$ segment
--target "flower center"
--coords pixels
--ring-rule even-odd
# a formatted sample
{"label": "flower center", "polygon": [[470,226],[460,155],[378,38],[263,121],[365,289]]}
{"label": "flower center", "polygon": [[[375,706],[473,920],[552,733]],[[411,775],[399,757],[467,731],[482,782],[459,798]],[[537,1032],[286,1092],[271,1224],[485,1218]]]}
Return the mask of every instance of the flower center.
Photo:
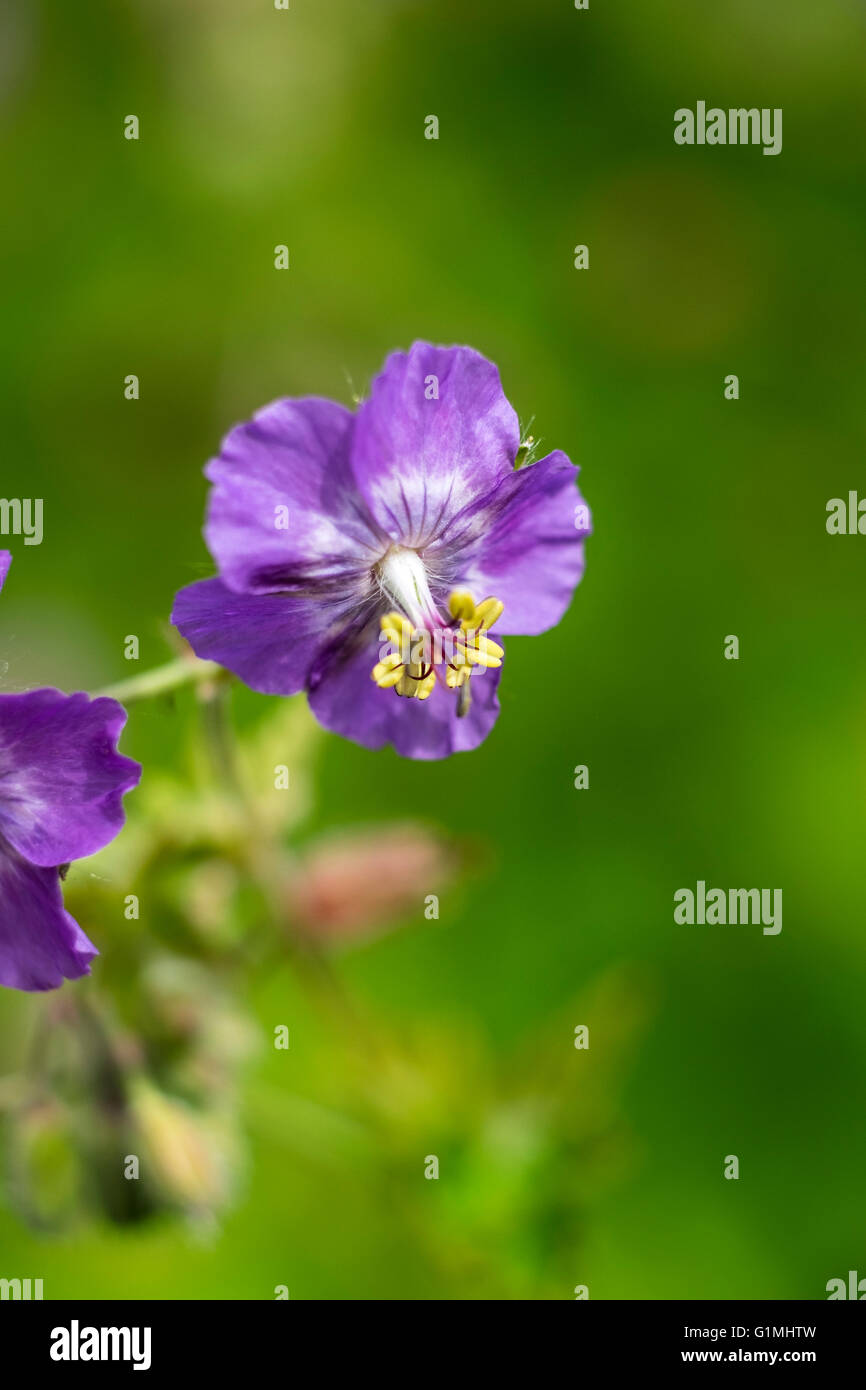
{"label": "flower center", "polygon": [[393,688],[398,695],[427,700],[439,679],[446,687],[457,691],[459,717],[469,709],[469,680],[475,669],[500,667],[504,650],[487,636],[487,630],[500,618],[504,606],[497,598],[487,598],[477,605],[469,592],[455,589],[449,597],[447,619],[440,614],[430,591],[426,569],[418,553],[405,547],[392,546],[378,566],[377,574],[383,591],[398,608],[382,616],[380,639],[385,645],[371,674],[380,689]]}

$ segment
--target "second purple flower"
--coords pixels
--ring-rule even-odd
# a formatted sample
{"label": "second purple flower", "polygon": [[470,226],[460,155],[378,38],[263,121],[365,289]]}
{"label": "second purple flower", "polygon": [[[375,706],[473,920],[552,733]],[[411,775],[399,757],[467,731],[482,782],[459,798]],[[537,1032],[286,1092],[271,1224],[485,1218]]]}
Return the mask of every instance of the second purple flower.
{"label": "second purple flower", "polygon": [[[97,950],[65,908],[60,885],[63,866],[99,851],[115,837],[124,823],[122,797],[139,783],[140,765],[116,751],[127,713],[115,699],[68,694],[49,688],[0,695],[0,985],[27,991],[50,990],[88,973]],[[0,589],[9,569],[11,554],[0,551]]]}

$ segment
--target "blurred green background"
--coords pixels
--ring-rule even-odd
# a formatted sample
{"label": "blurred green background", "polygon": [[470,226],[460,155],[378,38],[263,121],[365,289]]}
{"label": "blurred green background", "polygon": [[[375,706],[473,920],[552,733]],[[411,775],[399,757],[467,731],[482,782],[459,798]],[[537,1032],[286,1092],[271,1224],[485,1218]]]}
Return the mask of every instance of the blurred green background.
{"label": "blurred green background", "polygon": [[[205,1231],[174,1215],[124,1227],[82,1218],[57,1235],[32,1231],[11,1203],[0,1208],[0,1275],[43,1277],[46,1297],[270,1298],[282,1283],[294,1298],[568,1298],[584,1283],[592,1298],[825,1298],[826,1280],[866,1266],[863,811],[866,764],[863,538],[826,535],[825,503],[863,482],[865,8],[852,0],[591,3],[446,0],[295,0],[281,13],[267,0],[83,0],[78,6],[6,0],[0,75],[4,209],[3,496],[45,498],[44,544],[11,543],[15,560],[0,612],[4,689],[43,683],[94,690],[130,675],[122,639],[139,634],[142,668],[167,660],[166,622],[176,588],[213,570],[199,533],[206,492],[200,469],[228,427],[277,395],[362,393],[388,351],[417,339],[471,344],[496,361],[523,423],[577,461],[595,524],[585,579],[564,622],[547,636],[509,641],[499,724],[480,751],[429,766],[322,737],[304,837],[419,815],[469,847],[475,870],[442,889],[440,921],[423,920],[424,883],[400,930],[339,954],[335,968],[367,1018],[388,1037],[389,1069],[413,1065],[405,1094],[305,992],[290,961],[251,970],[244,991],[261,1039],[239,1093],[249,1153],[228,1210]],[[784,108],[784,152],[674,145],[673,110],[697,103]],[[675,926],[672,893],[703,878],[711,885],[783,888],[784,930]],[[175,768],[195,709],[185,698],[134,706],[123,744],[153,779]],[[0,1074],[14,1070],[43,1001],[2,993]],[[359,1070],[394,1123],[354,1144],[352,1098]],[[233,716],[246,729],[277,704],[238,691]],[[102,953],[88,990],[110,969],[109,943],[89,924]],[[291,270],[273,270],[275,244],[289,244]],[[278,1023],[292,1030],[287,1054],[269,1041]],[[740,1181],[723,1180],[726,1154],[740,1156]],[[740,661],[723,660],[723,638],[739,635]],[[126,374],[140,376],[141,400],[123,399]],[[425,1155],[440,1156],[439,1182],[423,1179]],[[592,1028],[588,1052],[571,1045],[578,1023]],[[574,765],[589,765],[590,790],[574,790]],[[740,400],[723,399],[726,374],[739,374]],[[122,138],[128,113],[140,116],[139,142]],[[589,245],[590,269],[573,269],[575,244]],[[440,140],[423,139],[426,115],[439,116]]]}

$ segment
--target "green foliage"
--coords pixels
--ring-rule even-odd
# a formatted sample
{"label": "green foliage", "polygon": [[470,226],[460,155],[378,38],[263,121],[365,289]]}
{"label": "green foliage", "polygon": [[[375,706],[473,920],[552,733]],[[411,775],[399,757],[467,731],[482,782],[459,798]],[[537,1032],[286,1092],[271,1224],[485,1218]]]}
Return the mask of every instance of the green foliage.
{"label": "green foliage", "polygon": [[[48,1296],[269,1297],[284,1282],[294,1298],[570,1297],[582,1281],[594,1297],[821,1298],[827,1279],[863,1260],[859,1217],[866,1121],[855,1103],[866,1061],[862,1022],[863,542],[824,533],[825,500],[854,486],[862,452],[863,94],[857,8],[792,2],[570,7],[569,3],[297,5],[282,13],[260,3],[47,6],[40,24],[17,2],[1,80],[7,244],[3,333],[4,495],[45,497],[45,542],[17,554],[0,613],[6,685],[97,689],[166,660],[165,620],[176,588],[211,571],[199,532],[206,490],[199,470],[228,426],[279,394],[361,395],[386,352],[417,337],[472,344],[493,358],[540,454],[561,446],[579,462],[595,525],[585,580],[563,625],[539,638],[509,640],[498,728],[477,754],[428,767],[318,736],[303,707],[232,691],[234,767],[225,768],[194,690],[133,705],[122,747],[146,765],[124,834],[98,859],[70,870],[69,904],[101,951],[92,980],[46,999],[0,998],[0,1095],[4,1132],[3,1274],[41,1274]],[[294,889],[308,851],[334,834],[418,820],[469,852],[459,875],[442,882],[440,920],[423,919],[424,889],[395,916],[405,929],[324,945],[299,927]],[[784,887],[785,928],[776,939],[673,924],[672,891],[697,880]],[[674,146],[673,111],[697,98],[785,108],[784,153]],[[125,1180],[122,1155],[141,1152],[145,1177]],[[140,667],[122,659],[127,633],[141,638]],[[273,271],[273,246],[290,245],[291,270]],[[720,1177],[728,1152],[741,1155],[739,1182]],[[571,1047],[574,1025],[591,1025],[589,1052]],[[740,661],[721,659],[726,633],[740,635]],[[139,113],[141,140],[122,139],[126,112]],[[291,765],[289,791],[273,790],[274,764]],[[574,243],[590,245],[590,269],[573,270]],[[140,375],[140,400],[122,398],[126,373]],[[423,140],[426,113],[440,117],[440,140]],[[590,767],[589,790],[574,790],[574,764]],[[739,374],[740,400],[722,396],[727,373]],[[440,1157],[439,1181],[423,1178],[426,1154]],[[289,1051],[272,1047],[278,1024],[290,1028]],[[127,894],[140,895],[139,919],[122,915]]]}

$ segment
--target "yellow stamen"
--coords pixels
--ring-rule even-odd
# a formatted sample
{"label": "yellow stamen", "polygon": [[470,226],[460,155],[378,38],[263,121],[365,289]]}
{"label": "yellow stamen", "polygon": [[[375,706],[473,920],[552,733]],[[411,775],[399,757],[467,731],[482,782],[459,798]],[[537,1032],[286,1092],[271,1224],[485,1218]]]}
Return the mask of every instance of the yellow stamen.
{"label": "yellow stamen", "polygon": [[475,610],[475,617],[477,625],[482,629],[490,628],[499,618],[504,610],[504,604],[496,598],[487,598],[480,603]]}
{"label": "yellow stamen", "polygon": [[[405,670],[395,687],[397,695],[412,697],[424,700],[431,694],[436,682],[435,672],[431,670],[422,678],[420,674],[421,668],[410,667],[408,671]],[[418,676],[411,673],[418,670]]]}
{"label": "yellow stamen", "polygon": [[388,640],[394,645],[399,647],[404,639],[410,640],[413,632],[412,624],[398,612],[392,612],[385,615],[381,621],[381,640]]}
{"label": "yellow stamen", "polygon": [[[494,669],[501,666],[504,649],[487,635],[487,631],[499,618],[504,610],[502,602],[492,596],[477,604],[467,590],[454,590],[449,597],[448,606],[453,624],[432,633],[427,628],[416,628],[411,620],[398,611],[390,611],[381,619],[381,640],[389,643],[393,649],[372,668],[372,678],[381,689],[393,688],[401,696],[426,700],[436,685],[436,662],[444,663],[444,676],[447,687],[458,692],[458,717],[466,714],[470,703],[469,682],[473,670],[480,668]],[[444,637],[451,639],[451,650],[443,654],[428,656],[432,644]]]}
{"label": "yellow stamen", "polygon": [[387,688],[396,685],[402,676],[402,664],[399,657],[395,654],[390,654],[382,661],[376,664],[372,672],[372,678],[381,688]]}
{"label": "yellow stamen", "polygon": [[[464,661],[470,666],[476,665],[494,669],[501,666],[501,657],[488,651],[485,647],[468,646],[464,648],[462,653]],[[497,651],[502,652],[502,648],[496,648]]]}
{"label": "yellow stamen", "polygon": [[476,610],[471,594],[467,591],[454,590],[449,597],[449,610],[453,618],[463,619],[472,617]]}

